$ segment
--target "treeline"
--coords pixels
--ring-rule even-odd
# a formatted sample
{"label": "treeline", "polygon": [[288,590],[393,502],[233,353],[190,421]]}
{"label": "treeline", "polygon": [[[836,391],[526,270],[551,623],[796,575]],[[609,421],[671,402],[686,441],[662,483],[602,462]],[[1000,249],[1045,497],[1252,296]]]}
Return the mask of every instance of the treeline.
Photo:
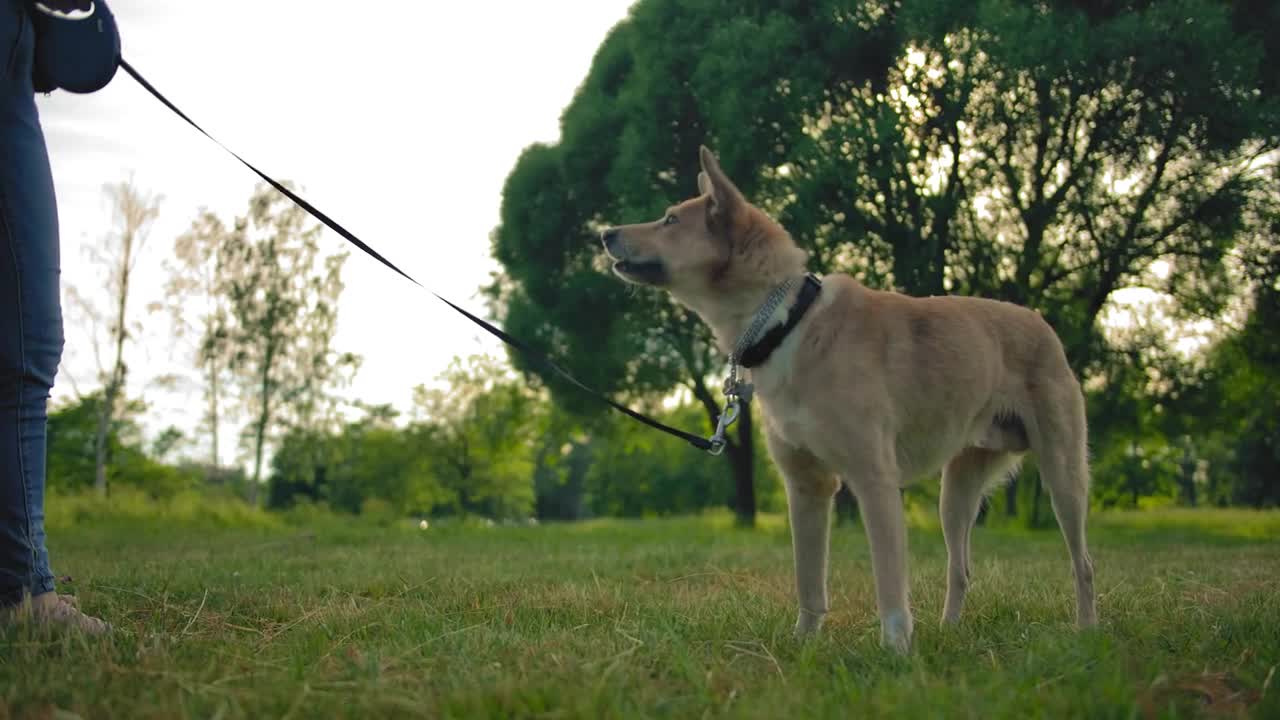
{"label": "treeline", "polygon": [[[582,519],[601,516],[683,515],[732,504],[732,479],[721,463],[619,416],[603,416],[587,425],[559,410],[495,358],[479,356],[456,362],[438,380],[438,387],[416,387],[412,412],[405,418],[386,406],[364,408],[360,418],[329,431],[288,428],[274,445],[264,492],[267,509],[286,510],[299,503],[321,504],[337,511],[426,518],[473,516],[499,521]],[[144,406],[134,402],[111,427],[109,485],[133,486],[159,498],[190,490],[226,491],[250,500],[252,479],[242,470],[180,460],[174,450],[183,437],[175,429],[146,444],[135,419]],[[50,478],[57,492],[93,487],[93,433],[101,398],[95,395],[54,411],[50,419]],[[775,475],[762,458],[761,509],[779,511],[785,502]],[[654,413],[668,422],[697,428],[700,411],[683,406]]]}
{"label": "treeline", "polygon": [[[305,502],[337,511],[403,518],[478,517],[500,521],[575,520],[593,517],[682,514],[734,506],[736,491],[729,466],[615,413],[584,419],[564,411],[492,357],[475,357],[455,362],[433,387],[415,388],[413,408],[405,417],[386,406],[364,407],[359,418],[320,432],[291,428],[274,443],[264,494],[267,509],[286,510]],[[1244,360],[1261,328],[1251,321],[1250,330],[1216,346],[1203,373],[1222,398],[1216,401],[1204,386],[1189,391],[1181,407],[1154,411],[1151,399],[1118,401],[1114,393],[1090,393],[1091,410],[1109,409],[1095,428],[1094,499],[1099,506],[1130,508],[1170,504],[1276,506],[1277,464],[1267,445],[1274,437],[1274,417],[1257,410],[1227,418],[1226,411],[1202,406],[1245,407],[1251,399],[1274,403],[1275,378],[1262,378],[1255,364]],[[227,468],[180,458],[184,435],[173,428],[146,442],[135,420],[145,407],[135,400],[112,425],[108,437],[111,486],[130,485],[159,499],[191,489],[254,498],[251,478],[241,467]],[[53,412],[49,422],[51,486],[60,493],[94,486],[94,437],[102,397],[97,393]],[[1033,461],[1023,472],[1022,492],[993,496],[984,520],[1038,525],[1049,522],[1051,510],[1039,489]],[[786,501],[775,470],[762,455],[754,468],[758,510],[781,511]],[[689,403],[646,408],[664,422],[696,430],[703,421],[701,408]],[[908,498],[930,513],[936,501],[936,482],[925,482],[908,490]],[[849,515],[855,509],[846,501],[840,511]],[[1207,432],[1192,439],[1193,425]]]}
{"label": "treeline", "polygon": [[[373,508],[413,517],[478,516],[494,520],[576,520],[594,517],[686,514],[731,505],[734,496],[731,478],[723,465],[617,415],[599,416],[587,424],[552,405],[544,392],[536,391],[494,357],[478,356],[454,362],[432,388],[415,388],[413,411],[402,421],[390,407],[369,408],[362,419],[346,424],[339,432],[317,435],[294,432],[285,436],[273,458],[267,506],[281,510],[300,500],[323,503],[334,509],[358,513]],[[766,471],[762,499],[764,509],[779,510],[783,501],[777,479]],[[655,413],[670,422],[697,427],[699,411],[683,406]]]}

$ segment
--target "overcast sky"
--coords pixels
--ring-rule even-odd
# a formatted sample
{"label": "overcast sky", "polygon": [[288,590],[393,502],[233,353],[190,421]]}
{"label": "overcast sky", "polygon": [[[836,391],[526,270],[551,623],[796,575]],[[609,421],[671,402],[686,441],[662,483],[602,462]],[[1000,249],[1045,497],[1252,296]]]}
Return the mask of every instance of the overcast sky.
{"label": "overcast sky", "polygon": [[[300,183],[304,195],[428,286],[474,309],[484,310],[477,291],[492,271],[488,237],[498,219],[501,187],[519,152],[530,143],[557,139],[559,115],[588,70],[593,54],[609,29],[625,17],[632,0],[541,0],[537,2],[335,2],[113,0],[110,5],[120,25],[124,55],[144,76],[214,135],[270,174]],[[110,230],[111,212],[101,186],[131,177],[142,190],[162,194],[161,215],[153,227],[130,303],[139,310],[163,297],[161,262],[202,205],[229,219],[244,210],[257,178],[184,124],[121,72],[107,89],[87,97],[60,92],[38,100],[51,155],[62,227],[63,281],[88,296],[101,294],[103,282],[84,251]],[[365,361],[350,395],[407,408],[412,386],[432,380],[454,356],[498,349],[465,319],[357,252],[346,265],[337,347],[361,354]],[[131,394],[153,401],[145,423],[151,432],[174,424],[191,433],[198,421],[199,387],[165,393],[150,385],[159,374],[190,370],[190,347],[172,340],[168,315],[142,313],[144,335],[128,348]],[[85,393],[97,385],[95,363],[87,329],[68,306],[67,351],[54,402],[73,396],[73,381]],[[330,233],[325,241],[335,251],[345,243]]]}

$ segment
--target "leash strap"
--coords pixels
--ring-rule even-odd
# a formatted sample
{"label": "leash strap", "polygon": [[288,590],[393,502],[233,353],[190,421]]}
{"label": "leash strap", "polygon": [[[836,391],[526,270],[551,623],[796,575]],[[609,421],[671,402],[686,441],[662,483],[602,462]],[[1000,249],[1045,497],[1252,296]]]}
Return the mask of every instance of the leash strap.
{"label": "leash strap", "polygon": [[[718,452],[717,443],[702,437],[669,426],[619,403],[582,383],[544,354],[536,350],[487,321],[427,288],[340,224],[216,139],[169,100],[125,60],[120,58],[119,66],[153,96],[175,114],[309,214],[363,252],[415,285],[430,293],[448,306],[505,343],[544,367],[550,369],[574,386],[631,418],[650,427],[686,441],[698,449]],[[718,447],[724,447],[722,439]]]}

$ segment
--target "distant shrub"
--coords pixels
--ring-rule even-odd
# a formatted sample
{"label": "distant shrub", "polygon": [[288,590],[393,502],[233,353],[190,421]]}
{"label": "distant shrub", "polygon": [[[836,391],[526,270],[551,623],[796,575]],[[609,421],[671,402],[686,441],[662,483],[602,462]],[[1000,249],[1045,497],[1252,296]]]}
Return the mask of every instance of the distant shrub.
{"label": "distant shrub", "polygon": [[403,515],[388,501],[378,498],[366,498],[361,502],[360,511],[360,518],[364,521],[382,527],[389,527],[395,524]]}
{"label": "distant shrub", "polygon": [[99,497],[93,490],[84,490],[74,493],[51,492],[46,501],[46,526],[50,529],[62,529],[83,525],[139,523],[160,523],[199,527],[277,527],[284,524],[279,516],[252,507],[238,498],[224,493],[193,490],[183,490],[166,497],[156,498],[139,489],[125,485],[117,485],[106,498]]}

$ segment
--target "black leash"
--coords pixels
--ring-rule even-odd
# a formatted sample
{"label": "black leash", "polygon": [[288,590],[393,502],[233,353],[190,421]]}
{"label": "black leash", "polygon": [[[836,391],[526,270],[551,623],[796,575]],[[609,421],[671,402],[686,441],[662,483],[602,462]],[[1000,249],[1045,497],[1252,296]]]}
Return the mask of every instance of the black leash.
{"label": "black leash", "polygon": [[[232,156],[259,177],[350,243],[415,285],[425,290],[450,307],[507,344],[543,366],[552,370],[571,384],[622,413],[648,426],[684,440],[702,450],[717,453],[723,448],[723,440],[711,440],[676,429],[618,403],[601,393],[582,383],[544,354],[536,350],[492,324],[427,288],[348,230],[304,199],[253,165],[211,135],[163,95],[125,60],[121,57],[119,66],[153,96],[192,127]],[[722,436],[723,430],[717,432]]]}

